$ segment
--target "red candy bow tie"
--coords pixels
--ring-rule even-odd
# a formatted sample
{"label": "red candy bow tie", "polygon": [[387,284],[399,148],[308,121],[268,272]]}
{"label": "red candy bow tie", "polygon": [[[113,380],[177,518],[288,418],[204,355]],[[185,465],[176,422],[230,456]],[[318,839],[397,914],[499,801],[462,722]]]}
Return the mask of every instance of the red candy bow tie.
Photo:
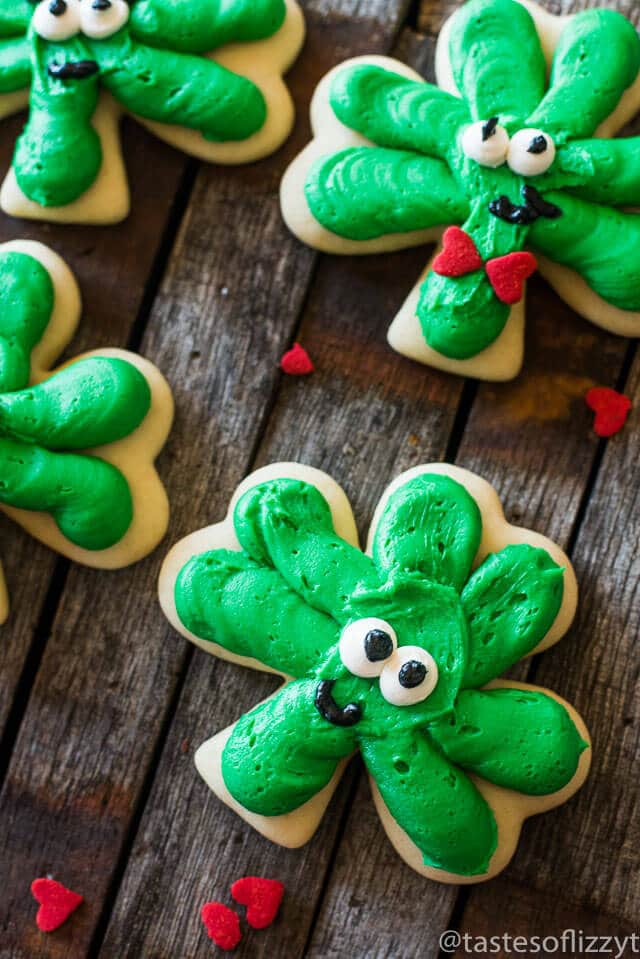
{"label": "red candy bow tie", "polygon": [[537,270],[537,261],[530,252],[515,252],[504,256],[490,259],[485,265],[472,238],[463,230],[453,225],[445,231],[443,238],[443,249],[435,259],[433,265],[434,272],[445,277],[460,277],[476,271],[485,268],[488,278],[497,297],[506,304],[513,305],[521,301],[524,291],[524,282]]}

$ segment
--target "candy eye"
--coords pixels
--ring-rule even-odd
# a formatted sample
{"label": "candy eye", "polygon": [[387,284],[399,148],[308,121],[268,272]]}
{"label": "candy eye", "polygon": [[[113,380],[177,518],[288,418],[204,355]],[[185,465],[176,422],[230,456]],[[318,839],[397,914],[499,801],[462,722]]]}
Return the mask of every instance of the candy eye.
{"label": "candy eye", "polygon": [[522,176],[536,176],[545,173],[554,162],[556,151],[554,142],[549,135],[538,129],[529,128],[518,131],[511,139],[507,160],[510,169],[515,173]]}
{"label": "candy eye", "polygon": [[466,156],[483,166],[494,168],[501,166],[505,162],[509,148],[509,136],[505,128],[499,125],[497,116],[487,120],[475,123],[467,127],[462,137],[462,147]]}
{"label": "candy eye", "polygon": [[352,674],[364,678],[374,678],[380,676],[385,664],[394,653],[397,647],[397,638],[394,630],[386,621],[372,617],[351,622],[342,632],[339,648],[342,663]]}
{"label": "candy eye", "polygon": [[380,689],[383,697],[392,704],[398,706],[409,706],[425,700],[434,690],[438,681],[438,670],[435,660],[427,651],[417,646],[405,646],[399,647],[391,660],[386,663],[380,677]]}
{"label": "candy eye", "polygon": [[80,30],[80,15],[77,0],[42,0],[34,10],[32,21],[33,27],[36,33],[45,40],[56,41],[64,41],[78,34]]}
{"label": "candy eye", "polygon": [[104,39],[114,34],[126,24],[129,18],[129,5],[123,0],[82,0],[80,14],[81,18],[82,32],[87,36],[93,39]]}

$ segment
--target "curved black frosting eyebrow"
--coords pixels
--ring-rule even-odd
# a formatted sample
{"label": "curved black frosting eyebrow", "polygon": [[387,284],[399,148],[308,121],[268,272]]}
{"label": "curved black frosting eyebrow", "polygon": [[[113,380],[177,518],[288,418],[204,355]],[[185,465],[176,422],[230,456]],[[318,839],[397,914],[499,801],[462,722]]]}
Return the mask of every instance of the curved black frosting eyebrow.
{"label": "curved black frosting eyebrow", "polygon": [[55,62],[50,63],[48,67],[48,72],[50,76],[56,79],[84,79],[92,76],[99,72],[99,66],[97,62],[92,60],[82,60],[80,61],[69,61],[62,64]]}
{"label": "curved black frosting eyebrow", "polygon": [[342,708],[337,705],[332,695],[332,690],[336,680],[323,680],[318,685],[315,697],[315,705],[322,717],[330,723],[337,726],[348,727],[355,725],[360,721],[362,714],[360,706],[354,703],[348,704]]}
{"label": "curved black frosting eyebrow", "polygon": [[483,124],[482,129],[482,141],[485,142],[494,135],[496,128],[498,124],[498,117],[494,116],[489,119]]}

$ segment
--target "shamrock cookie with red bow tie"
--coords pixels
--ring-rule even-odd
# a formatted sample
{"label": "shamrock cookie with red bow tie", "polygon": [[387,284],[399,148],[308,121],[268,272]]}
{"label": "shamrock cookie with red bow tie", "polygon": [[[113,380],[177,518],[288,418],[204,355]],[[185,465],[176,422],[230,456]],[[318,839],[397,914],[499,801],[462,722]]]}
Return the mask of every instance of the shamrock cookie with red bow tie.
{"label": "shamrock cookie with red bow tie", "polygon": [[0,118],[29,105],[27,124],[16,145],[12,167],[0,192],[0,206],[10,215],[65,222],[113,223],[123,219],[129,211],[129,194],[117,129],[122,112],[131,113],[157,136],[193,156],[209,162],[235,164],[256,161],[274,152],[288,136],[294,120],[293,102],[282,78],[297,56],[304,38],[304,20],[296,0],[138,0],[0,0]]}
{"label": "shamrock cookie with red bow tie", "polygon": [[339,66],[320,83],[311,108],[315,139],[290,167],[282,183],[282,211],[291,230],[308,244],[328,252],[347,254],[387,252],[442,239],[443,244],[391,326],[388,340],[397,351],[437,368],[490,380],[509,380],[519,373],[523,359],[525,282],[537,269],[576,311],[603,328],[628,337],[640,335],[640,216],[627,210],[640,204],[640,138],[610,139],[640,107],[640,40],[629,20],[616,12],[595,8],[569,17],[554,17],[527,0],[470,0],[450,18],[440,36],[436,59],[437,87],[398,61],[380,57],[362,57]]}

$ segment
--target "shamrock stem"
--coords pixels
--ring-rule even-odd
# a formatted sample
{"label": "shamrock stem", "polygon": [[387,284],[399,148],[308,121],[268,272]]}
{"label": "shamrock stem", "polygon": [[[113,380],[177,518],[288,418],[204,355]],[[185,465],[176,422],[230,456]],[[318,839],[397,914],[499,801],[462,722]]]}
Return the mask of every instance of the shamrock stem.
{"label": "shamrock stem", "polygon": [[51,77],[48,66],[87,59],[86,49],[81,42],[68,41],[65,45],[55,46],[35,37],[33,63],[34,76],[31,95],[29,118],[23,133],[17,143],[14,158],[14,169],[18,184],[27,197],[43,206],[62,206],[77,200],[92,184],[98,175],[102,161],[102,151],[99,137],[91,122],[97,104],[98,94],[97,76],[72,82]]}

